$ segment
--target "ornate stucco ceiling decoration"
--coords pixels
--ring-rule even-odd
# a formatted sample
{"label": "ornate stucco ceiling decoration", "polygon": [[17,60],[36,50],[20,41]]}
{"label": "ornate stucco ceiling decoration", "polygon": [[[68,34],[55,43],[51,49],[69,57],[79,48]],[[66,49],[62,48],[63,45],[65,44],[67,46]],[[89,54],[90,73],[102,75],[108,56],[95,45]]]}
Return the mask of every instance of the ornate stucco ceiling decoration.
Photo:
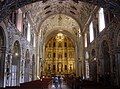
{"label": "ornate stucco ceiling decoration", "polygon": [[92,11],[94,7],[95,6],[87,3],[81,2],[80,1],[77,3],[76,3],[72,0],[48,0],[44,3],[41,1],[31,4],[28,5],[24,7],[24,10],[28,12],[29,16],[31,19],[31,20],[38,28],[39,29],[42,23],[43,22],[50,16],[56,14],[65,14],[72,17],[73,18],[77,21],[82,31],[82,28],[89,17],[91,11]]}
{"label": "ornate stucco ceiling decoration", "polygon": [[49,34],[55,30],[59,30],[57,31],[61,32],[63,31],[66,30],[75,36],[79,35],[75,33],[80,33],[80,28],[77,22],[72,18],[66,15],[62,14],[55,14],[57,15],[53,15],[46,19],[41,26],[40,30],[42,30],[39,32],[42,32],[45,38],[48,34]]}
{"label": "ornate stucco ceiling decoration", "polygon": [[[44,4],[44,3],[51,2],[51,0],[0,0],[0,22],[3,20],[14,11],[17,9],[29,4],[40,1]],[[74,3],[78,3],[78,5],[80,1],[81,2],[90,3],[104,8],[108,8],[106,9],[112,12],[112,13],[119,16],[120,8],[119,4],[120,6],[120,1],[118,0],[70,0],[74,2]],[[67,0],[56,0],[60,3],[62,3],[64,1],[69,1]]]}

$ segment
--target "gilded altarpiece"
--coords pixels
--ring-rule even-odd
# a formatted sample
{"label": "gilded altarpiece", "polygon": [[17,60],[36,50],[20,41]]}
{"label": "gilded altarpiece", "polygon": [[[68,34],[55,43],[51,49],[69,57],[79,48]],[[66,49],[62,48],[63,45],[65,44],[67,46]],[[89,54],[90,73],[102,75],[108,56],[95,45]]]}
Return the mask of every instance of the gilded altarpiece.
{"label": "gilded altarpiece", "polygon": [[45,75],[49,76],[54,75],[62,75],[75,73],[75,49],[73,44],[70,38],[69,38],[61,33],[59,33],[54,37],[53,37],[49,40],[45,46],[45,60],[44,71]]}

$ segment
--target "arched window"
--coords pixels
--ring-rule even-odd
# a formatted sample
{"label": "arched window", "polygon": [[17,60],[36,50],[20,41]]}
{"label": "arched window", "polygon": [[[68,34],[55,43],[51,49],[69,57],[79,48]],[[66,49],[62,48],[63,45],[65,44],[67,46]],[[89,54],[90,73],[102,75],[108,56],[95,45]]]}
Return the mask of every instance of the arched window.
{"label": "arched window", "polygon": [[87,47],[87,33],[85,33],[85,47]]}
{"label": "arched window", "polygon": [[30,23],[28,23],[27,35],[27,39],[30,43],[31,34],[30,36]]}
{"label": "arched window", "polygon": [[17,20],[17,28],[21,33],[23,28],[23,22],[22,24],[23,20],[23,17],[21,9],[18,9]]}
{"label": "arched window", "polygon": [[99,32],[101,32],[105,27],[105,23],[104,12],[103,8],[100,8],[99,13],[99,21],[98,19],[99,23]]}
{"label": "arched window", "polygon": [[85,58],[88,59],[89,59],[89,53],[87,51],[85,54]]}
{"label": "arched window", "polygon": [[89,26],[90,39],[90,41],[91,43],[94,39],[94,33],[93,26],[93,22],[91,22]]}

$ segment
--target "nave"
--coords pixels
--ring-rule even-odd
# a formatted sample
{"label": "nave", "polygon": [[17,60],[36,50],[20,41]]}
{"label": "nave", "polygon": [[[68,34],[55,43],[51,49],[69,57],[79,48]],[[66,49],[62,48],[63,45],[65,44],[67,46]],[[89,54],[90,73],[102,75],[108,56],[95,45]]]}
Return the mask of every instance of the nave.
{"label": "nave", "polygon": [[50,89],[48,88],[54,89],[52,81],[52,76],[57,76],[59,75],[64,76],[64,82],[61,87],[67,89],[67,87],[73,89],[77,89],[81,85],[79,82],[79,77],[83,79],[83,89],[91,88],[96,89],[96,84],[99,89],[102,89],[110,87],[114,87],[113,89],[120,86],[120,0],[0,0],[0,88],[11,89]]}

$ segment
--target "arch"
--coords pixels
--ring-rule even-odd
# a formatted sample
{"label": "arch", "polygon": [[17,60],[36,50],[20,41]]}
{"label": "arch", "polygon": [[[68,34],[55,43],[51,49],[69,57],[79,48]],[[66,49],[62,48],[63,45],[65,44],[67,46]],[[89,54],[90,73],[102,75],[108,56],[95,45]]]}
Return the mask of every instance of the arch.
{"label": "arch", "polygon": [[[46,35],[46,33],[49,33],[54,30],[68,30],[70,33],[70,31],[74,33],[80,32],[78,33],[82,32],[79,30],[81,29],[79,24],[75,19],[68,15],[64,14],[56,14],[48,16],[49,17],[44,20],[45,21],[40,21],[43,23],[39,24],[38,29],[39,32],[36,34],[41,35],[42,34]],[[64,24],[64,20],[66,23],[67,24]],[[53,21],[54,24],[51,24]],[[55,22],[56,20],[56,23],[54,23]]]}
{"label": "arch", "polygon": [[30,72],[30,56],[29,49],[27,49],[25,55],[25,69],[24,74],[25,72],[24,76],[24,80],[25,82],[29,82]]}
{"label": "arch", "polygon": [[97,65],[96,56],[95,49],[92,49],[91,54],[91,60],[89,65],[90,69],[90,73],[89,71],[90,75],[90,79],[94,81],[97,81]]}
{"label": "arch", "polygon": [[[5,63],[5,56],[6,52],[5,54],[6,48],[6,38],[4,30],[0,25],[0,87],[3,87],[4,83],[4,73],[5,65],[4,67]],[[8,70],[8,72],[9,72],[9,71]]]}
{"label": "arch", "polygon": [[[61,13],[54,13],[52,14],[51,14],[47,16],[43,19],[41,19],[43,20],[37,23],[39,23],[38,26],[38,34],[40,31],[40,29],[45,20],[55,15],[59,14]],[[81,26],[78,20],[74,18],[75,17],[66,13],[62,13],[60,14],[63,15],[67,16],[73,19],[73,21],[74,19],[76,23],[77,21],[77,25],[78,23],[80,30],[81,28]]]}
{"label": "arch", "polygon": [[11,78],[12,82],[12,86],[14,86],[19,85],[20,77],[20,61],[21,59],[20,60],[21,56],[20,44],[18,40],[14,42],[12,56],[12,80]]}
{"label": "arch", "polygon": [[[53,74],[61,75],[75,73],[76,70],[74,69],[76,68],[75,65],[76,65],[75,62],[76,57],[75,52],[76,52],[75,48],[75,44],[74,46],[73,43],[69,37],[69,36],[66,35],[61,33],[57,33],[59,34],[52,35],[51,38],[48,39],[46,43],[44,43],[45,45],[45,47],[44,51],[45,49],[44,53],[45,52],[44,56],[45,54],[44,60],[45,58],[44,70],[44,74],[48,75],[49,76],[53,75],[51,74],[55,75]],[[49,43],[54,44],[55,41],[56,46],[48,46],[51,44]],[[64,46],[64,42],[66,41],[67,45],[67,47]],[[55,66],[54,68],[51,64],[55,65]],[[66,69],[65,66],[65,65],[68,65]],[[61,46],[59,46],[59,43],[61,43]],[[67,69],[69,70],[64,70]],[[72,62],[71,60],[72,58]]]}
{"label": "arch", "polygon": [[[114,61],[112,61],[111,57],[110,59],[110,55],[109,51],[110,53],[110,48],[108,44],[108,41],[107,40],[103,40],[101,44],[101,48],[102,56],[101,65],[102,71],[101,69],[102,75],[103,76],[105,81],[103,82],[107,85],[112,85],[110,84],[114,82],[110,81],[112,80],[111,77],[112,79],[112,74],[111,74],[113,70]],[[112,69],[112,70],[111,71],[111,69]]]}
{"label": "arch", "polygon": [[109,50],[109,46],[106,40],[103,40],[102,44],[101,45],[102,48],[100,49],[102,49],[103,59],[104,73],[105,74],[110,74],[111,71],[110,68],[111,70],[110,66],[111,62],[110,64],[110,57]]}
{"label": "arch", "polygon": [[94,35],[95,31],[94,33],[93,21],[91,21],[89,25],[89,33],[90,39],[90,43],[94,40],[95,34]]}
{"label": "arch", "polygon": [[[75,58],[76,59],[78,55],[77,50],[77,40],[75,36],[71,33],[70,32],[63,29],[62,31],[60,30],[55,30],[51,32],[48,33],[44,38],[46,38],[42,41],[43,43],[42,42],[43,46],[43,47],[39,49],[42,49],[43,55],[42,53],[43,57],[42,55],[43,59],[45,59],[45,53],[44,55],[45,51],[45,47],[46,48],[45,44],[53,37],[57,34],[60,33],[64,34],[65,35],[70,39],[71,39],[71,41],[73,45],[75,48],[74,47],[75,51],[75,55],[76,53]],[[75,69],[75,66],[71,68]],[[76,63],[74,64],[76,65]],[[73,65],[72,63],[71,65]],[[40,40],[40,39],[39,38],[39,40]],[[51,47],[51,44],[50,45]],[[40,52],[39,51],[39,53],[40,53]],[[69,66],[68,65],[68,67],[69,67]],[[53,66],[53,68],[54,68],[54,67]],[[75,71],[76,71],[77,70],[75,70]]]}

